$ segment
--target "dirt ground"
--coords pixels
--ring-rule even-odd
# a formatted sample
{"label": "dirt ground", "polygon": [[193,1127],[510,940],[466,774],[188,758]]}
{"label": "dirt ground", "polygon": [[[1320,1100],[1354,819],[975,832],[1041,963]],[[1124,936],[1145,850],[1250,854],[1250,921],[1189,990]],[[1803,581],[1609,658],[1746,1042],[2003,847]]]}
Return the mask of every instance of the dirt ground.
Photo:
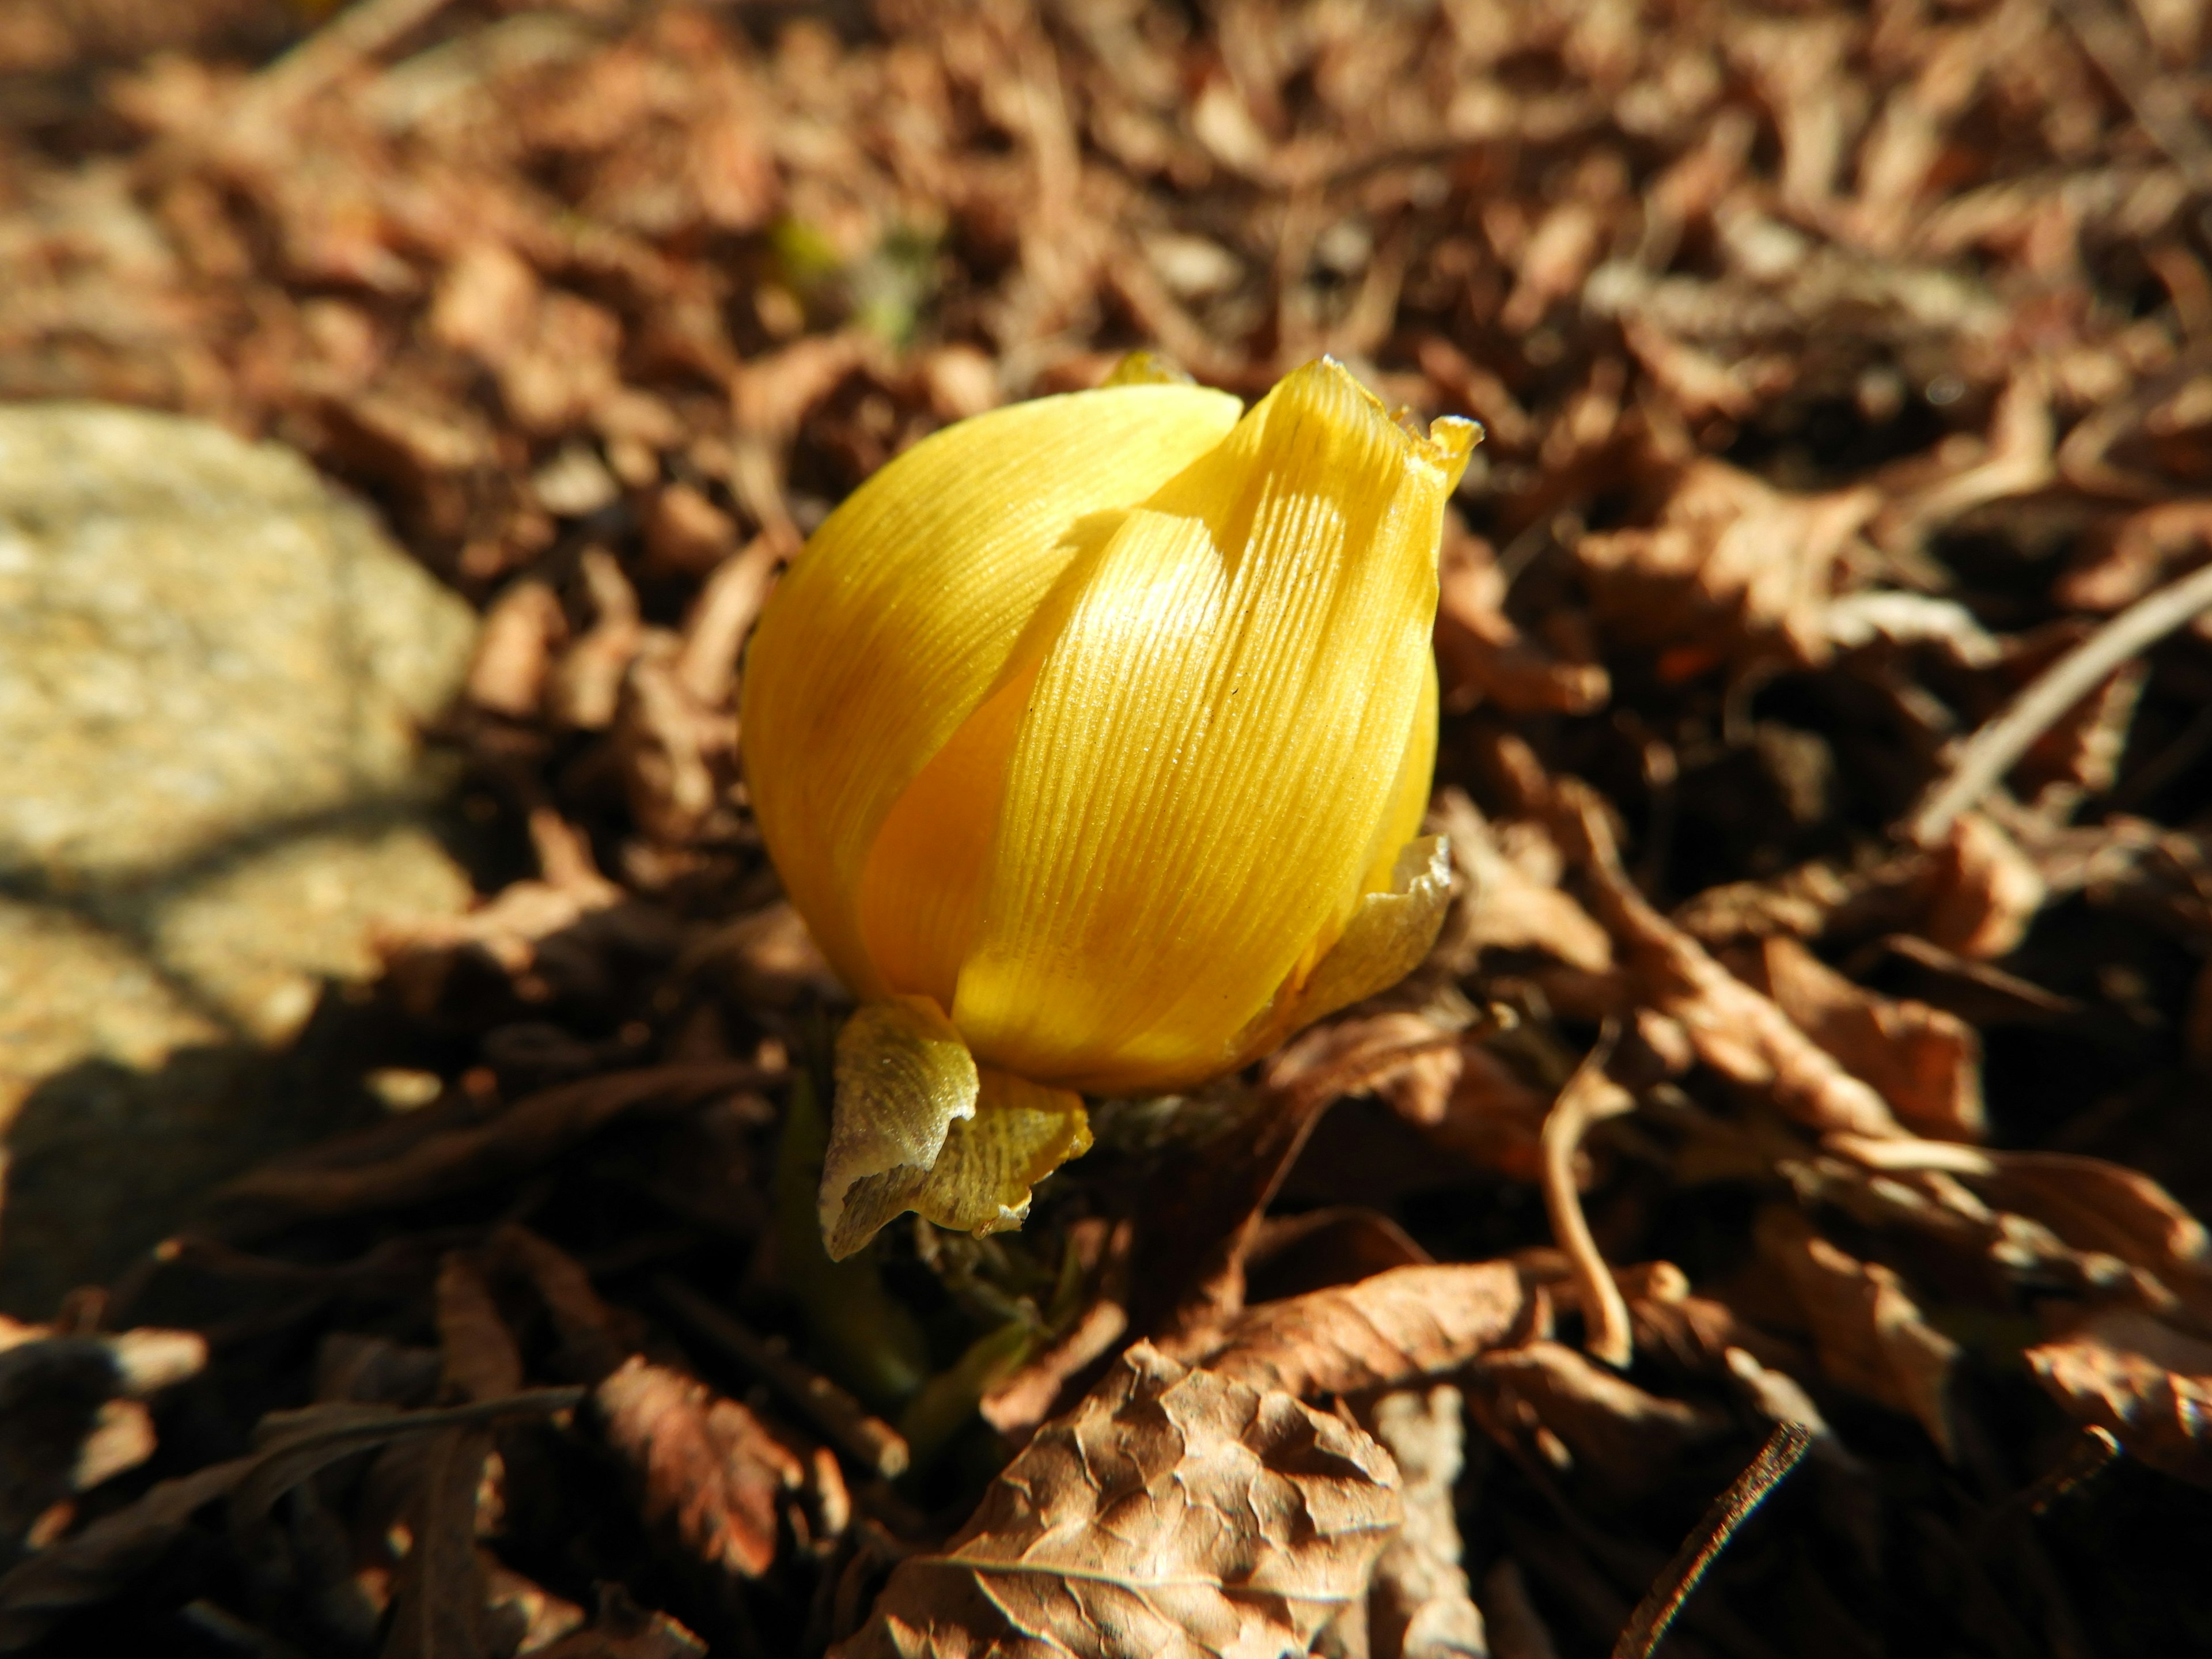
{"label": "dirt ground", "polygon": [[[1731,1539],[1664,1640],[1668,1655],[2083,1658],[2212,1651],[2212,12],[2197,0],[1891,0],[1860,6],[1548,0],[678,3],[674,0],[13,0],[0,8],[0,398],[108,400],[187,413],[297,447],[486,619],[464,698],[434,736],[464,770],[453,836],[480,897],[460,918],[386,925],[357,1021],[351,1127],[240,1175],[161,1248],[0,1338],[0,1650],[321,1656],[1065,1654],[1641,1655],[1689,1582],[1668,1559],[1753,1460],[1803,1460]],[[908,1223],[834,1267],[811,1231],[829,1040],[844,1006],[762,854],[738,776],[741,645],[779,567],[836,501],[919,436],[1006,401],[1092,386],[1139,346],[1248,398],[1323,352],[1419,418],[1469,413],[1486,431],[1447,522],[1437,642],[1445,709],[1432,823],[1453,837],[1457,896],[1434,954],[1410,981],[1189,1102],[1101,1104],[1097,1148],[1043,1187],[1025,1229],[981,1241]]]}

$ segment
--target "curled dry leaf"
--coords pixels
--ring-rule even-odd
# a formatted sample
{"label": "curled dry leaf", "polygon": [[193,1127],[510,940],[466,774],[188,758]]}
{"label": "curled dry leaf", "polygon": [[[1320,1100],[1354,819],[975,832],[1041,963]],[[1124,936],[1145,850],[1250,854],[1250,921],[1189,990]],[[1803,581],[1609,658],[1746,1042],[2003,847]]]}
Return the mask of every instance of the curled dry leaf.
{"label": "curled dry leaf", "polygon": [[725,974],[732,992],[743,1000],[787,1009],[809,994],[835,1003],[848,996],[795,908],[784,900],[718,928],[687,952],[686,965],[707,965]]}
{"label": "curled dry leaf", "polygon": [[468,696],[477,706],[516,720],[529,718],[539,709],[554,653],[566,641],[568,624],[553,588],[539,580],[527,579],[514,582],[495,600],[485,617],[466,682]]}
{"label": "curled dry leaf", "polygon": [[46,1327],[18,1324],[0,1316],[0,1562],[12,1561],[27,1534],[49,1509],[145,1461],[155,1449],[155,1424],[142,1401],[160,1389],[195,1375],[205,1364],[208,1345],[195,1333],[146,1328],[111,1335],[56,1335]]}
{"label": "curled dry leaf", "polygon": [[239,1237],[313,1218],[339,1216],[432,1200],[507,1176],[546,1162],[630,1114],[653,1106],[735,1095],[769,1080],[757,1066],[718,1063],[650,1067],[586,1079],[520,1100],[489,1122],[437,1131],[404,1143],[387,1156],[350,1165],[323,1157],[271,1162],[221,1188],[212,1200],[228,1233]]}
{"label": "curled dry leaf", "polygon": [[1687,1447],[1724,1429],[1723,1421],[1690,1405],[1655,1396],[1562,1343],[1541,1340],[1484,1355],[1476,1372],[1501,1419],[1547,1431],[1578,1465],[1593,1474],[1611,1491],[1625,1494],[1640,1492],[1663,1480],[1675,1457]]}
{"label": "curled dry leaf", "polygon": [[1955,1456],[1956,1441],[1948,1396],[1951,1373],[1959,1354],[1958,1345],[1928,1324],[1898,1274],[1882,1265],[1859,1261],[1821,1238],[1797,1212],[1774,1206],[1761,1212],[1755,1232],[1761,1255],[1781,1270],[1813,1334],[1821,1368],[1834,1383],[1917,1418],[1947,1457]]}
{"label": "curled dry leaf", "polygon": [[594,1396],[610,1441],[632,1465],[643,1482],[643,1507],[648,1521],[672,1525],[687,1548],[701,1559],[744,1577],[758,1577],[775,1559],[779,1498],[805,1484],[805,1468],[744,1406],[714,1394],[704,1384],[635,1355],[599,1385]]}
{"label": "curled dry leaf", "polygon": [[1981,1045],[1977,1031],[1957,1016],[1916,1000],[1887,999],[1866,991],[1832,969],[1794,938],[1770,937],[1756,947],[1733,951],[1723,959],[1747,983],[1771,999],[1785,1015],[1850,1073],[1875,1087],[1908,1127],[1923,1135],[1948,1140],[1978,1141],[1987,1131],[1981,1087]]}
{"label": "curled dry leaf", "polygon": [[832,1652],[842,1659],[1203,1659],[1209,1655],[1302,1655],[1328,1618],[1364,1594],[1375,1560],[1401,1522],[1398,1474],[1388,1454],[1362,1431],[1279,1391],[1179,1364],[1142,1342],[1129,1349],[1075,1411],[1043,1426],[994,1481],[973,1519],[938,1553],[909,1557],[896,1568],[866,1627]]}
{"label": "curled dry leaf", "polygon": [[1394,1458],[1401,1471],[1404,1525],[1378,1558],[1366,1607],[1370,1659],[1474,1659],[1487,1653],[1482,1615],[1472,1600],[1455,1511],[1455,1488],[1462,1468],[1464,1426],[1462,1395],[1457,1389],[1440,1384],[1427,1390],[1394,1390],[1372,1401],[1362,1415],[1364,1424]]}
{"label": "curled dry leaf", "polygon": [[2212,1486],[2212,1343],[2178,1331],[2137,1308],[2113,1307],[2097,1311],[2065,1334],[2027,1349],[2024,1358],[2038,1379],[2076,1422],[2108,1429],[2142,1461],[2202,1486]]}
{"label": "curled dry leaf", "polygon": [[549,1646],[528,1650],[529,1659],[704,1659],[708,1646],[681,1624],[664,1613],[641,1610],[618,1584],[602,1584],[598,1613],[589,1627],[571,1632]]}
{"label": "curled dry leaf", "polygon": [[1536,951],[1593,975],[1613,967],[1613,947],[1606,930],[1560,887],[1566,860],[1547,828],[1532,818],[1493,822],[1486,818],[1462,790],[1449,787],[1439,795],[1437,817],[1450,843],[1454,861],[1466,878],[1466,890],[1444,923],[1438,950],[1462,970],[1476,966],[1486,951]]}
{"label": "curled dry leaf", "polygon": [[464,1253],[451,1252],[441,1261],[434,1289],[434,1305],[445,1379],[447,1385],[471,1401],[495,1398],[518,1392],[525,1381],[522,1358],[513,1335],[499,1315],[489,1285],[478,1265]]}
{"label": "curled dry leaf", "polygon": [[1662,643],[1678,651],[1693,643],[1720,660],[1784,653],[1805,665],[1825,661],[1832,647],[1827,605],[1845,586],[1844,556],[1881,501],[1879,493],[1866,487],[1809,496],[1783,492],[1724,463],[1709,459],[1690,463],[1671,482],[1656,525],[1585,536],[1576,547],[1593,604],[1607,623],[1638,641]]}
{"label": "curled dry leaf", "polygon": [[2165,1286],[2212,1318],[2212,1237],[2200,1220],[2161,1185],[2138,1170],[2103,1159],[2063,1153],[2008,1152],[1991,1155],[1984,1188],[1995,1201],[2040,1222],[2075,1249],[2102,1252],[2157,1276]]}
{"label": "curled dry leaf", "polygon": [[1995,821],[1981,812],[1966,812],[1957,819],[1936,856],[1935,884],[1919,932],[1936,945],[1972,960],[1990,960],[2008,955],[2020,943],[2049,893],[2046,882],[2034,862]]}
{"label": "curled dry leaf", "polygon": [[1253,1308],[1230,1327],[1206,1367],[1221,1376],[1301,1396],[1355,1393],[1394,1387],[1454,1370],[1510,1336],[1524,1315],[1524,1289],[1518,1269],[1510,1262],[1403,1267],[1341,1286]]}
{"label": "curled dry leaf", "polygon": [[1611,692],[1607,672],[1597,664],[1561,662],[1523,635],[1503,609],[1508,581],[1487,542],[1462,532],[1449,535],[1441,559],[1436,630],[1436,648],[1444,707],[1457,713],[1486,700],[1511,713],[1587,714],[1603,706]]}
{"label": "curled dry leaf", "polygon": [[1785,1115],[1817,1130],[1889,1138],[1905,1133],[1879,1094],[1813,1042],[1776,1004],[1729,972],[1704,947],[1654,909],[1628,880],[1602,810],[1579,787],[1560,787],[1570,805],[1565,821],[1583,837],[1594,902],[1654,1008],[1680,1024],[1698,1058],[1729,1080],[1764,1094]]}
{"label": "curled dry leaf", "polygon": [[1246,1261],[1255,1302],[1263,1302],[1349,1284],[1401,1266],[1433,1265],[1435,1258],[1388,1215],[1364,1206],[1333,1206],[1267,1220],[1255,1238]]}
{"label": "curled dry leaf", "polygon": [[489,1615],[488,1589],[476,1543],[479,1489],[492,1443],[488,1431],[478,1426],[449,1428],[429,1438],[407,1524],[411,1540],[393,1588],[391,1623],[383,1659],[490,1659],[497,1650]]}
{"label": "curled dry leaf", "polygon": [[29,1649],[70,1613],[106,1601],[161,1561],[191,1526],[194,1514],[234,1488],[257,1460],[246,1457],[205,1466],[190,1474],[158,1483],[141,1498],[21,1563],[0,1578],[0,1653]]}
{"label": "curled dry leaf", "polygon": [[[2212,501],[2188,500],[2148,505],[2083,537],[2084,555],[2059,578],[2053,595],[2062,605],[2097,614],[2116,614],[2170,580],[2203,562],[2212,552]],[[2202,617],[2196,625],[2201,632],[2209,625]]]}

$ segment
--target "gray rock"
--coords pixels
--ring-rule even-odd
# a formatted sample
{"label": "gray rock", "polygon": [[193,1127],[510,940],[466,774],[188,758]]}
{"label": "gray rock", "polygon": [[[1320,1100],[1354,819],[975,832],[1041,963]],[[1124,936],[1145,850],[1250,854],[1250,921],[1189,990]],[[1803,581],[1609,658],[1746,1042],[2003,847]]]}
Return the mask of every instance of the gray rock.
{"label": "gray rock", "polygon": [[368,934],[378,918],[453,912],[467,903],[469,884],[431,832],[441,776],[422,756],[419,730],[458,690],[474,637],[473,613],[391,544],[365,510],[326,489],[297,455],[195,421],[102,405],[0,406],[0,1121],[8,1176],[0,1221],[0,1307],[42,1315],[67,1285],[107,1273],[165,1231],[208,1184],[326,1122],[313,1103],[344,1096],[303,1060],[295,1041],[329,988],[363,982],[376,969]]}

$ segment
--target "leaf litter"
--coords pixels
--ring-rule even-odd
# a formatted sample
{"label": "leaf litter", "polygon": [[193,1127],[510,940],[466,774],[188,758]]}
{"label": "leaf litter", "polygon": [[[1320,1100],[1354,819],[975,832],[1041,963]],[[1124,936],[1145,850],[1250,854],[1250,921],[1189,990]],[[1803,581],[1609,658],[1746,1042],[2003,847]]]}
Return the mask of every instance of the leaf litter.
{"label": "leaf litter", "polygon": [[[0,1330],[0,1650],[590,1656],[872,1652],[1575,1654],[2185,1651],[2212,1641],[2199,1567],[2212,1360],[2212,1159],[2198,1109],[2212,1029],[2205,477],[2212,460],[2212,18],[2196,4],[1733,7],[1000,4],[753,8],[660,0],[192,0],[143,8],[21,0],[0,32],[0,396],[106,398],[188,411],[297,446],[487,617],[464,699],[438,736],[457,756],[480,902],[459,921],[386,922],[374,1060],[426,1073],[428,1101],[245,1174],[127,1274]],[[832,1263],[810,1224],[838,989],[766,868],[738,777],[744,637],[803,533],[884,459],[951,418],[1096,380],[1133,346],[1247,395],[1326,350],[1420,417],[1471,412],[1489,428],[1446,529],[1437,641],[1445,719],[1431,825],[1452,840],[1454,901],[1432,956],[1405,984],[1188,1100],[1100,1103],[1097,1149],[1045,1186],[1023,1231],[979,1241],[916,1225]]]}

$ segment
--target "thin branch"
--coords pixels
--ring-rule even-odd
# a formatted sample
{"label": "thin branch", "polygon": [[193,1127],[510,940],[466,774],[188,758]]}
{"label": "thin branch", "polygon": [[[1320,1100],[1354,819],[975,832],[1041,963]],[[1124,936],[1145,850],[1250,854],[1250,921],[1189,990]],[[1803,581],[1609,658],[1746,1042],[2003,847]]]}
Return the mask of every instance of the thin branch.
{"label": "thin branch", "polygon": [[1633,1110],[1634,1098],[1604,1073],[1613,1040],[1609,1030],[1561,1090],[1544,1122],[1540,1139],[1544,1199],[1556,1242],[1571,1264],[1588,1328],[1584,1346],[1594,1357],[1617,1368],[1626,1367],[1633,1355],[1632,1328],[1626,1301],[1598,1249],[1583,1211],[1574,1171],[1574,1156],[1588,1128],[1595,1122]]}
{"label": "thin branch", "polygon": [[1613,1650],[1613,1659],[1650,1659],[1685,1604],[1735,1533],[1804,1456],[1812,1443],[1813,1433],[1799,1423],[1784,1423],[1778,1425],[1749,1466],[1712,1504],[1638,1607]]}
{"label": "thin branch", "polygon": [[1905,836],[1922,848],[1940,844],[1956,821],[2002,779],[2038,739],[2123,664],[2212,607],[2212,564],[2153,592],[2100,626],[2094,634],[2042,672],[1999,716],[1984,725],[1959,750],[1948,772],[1907,821]]}

